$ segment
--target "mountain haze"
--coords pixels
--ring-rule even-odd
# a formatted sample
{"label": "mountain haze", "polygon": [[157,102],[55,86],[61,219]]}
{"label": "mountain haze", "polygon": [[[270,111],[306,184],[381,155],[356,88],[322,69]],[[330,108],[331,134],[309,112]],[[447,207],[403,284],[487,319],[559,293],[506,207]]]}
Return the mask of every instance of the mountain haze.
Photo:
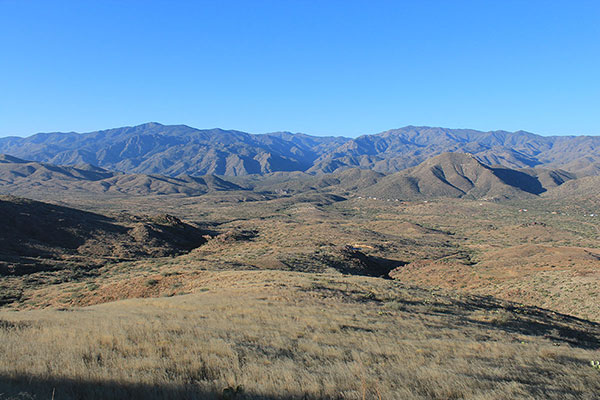
{"label": "mountain haze", "polygon": [[172,176],[183,174],[198,176],[207,174],[230,175],[262,174],[277,171],[307,170],[319,155],[347,140],[343,138],[324,138],[298,134],[278,133],[267,135],[254,135],[237,131],[216,129],[200,130],[183,125],[167,126],[155,123],[148,123],[142,125],[81,134],[73,133],[42,133],[26,138],[0,138],[0,152],[22,158],[62,165],[71,165],[87,163],[118,171],[131,173],[160,174]]}
{"label": "mountain haze", "polygon": [[[522,168],[540,166],[558,167],[564,166],[572,172],[597,164],[600,159],[600,137],[577,136],[553,137],[545,137],[524,131],[510,132],[503,131],[483,132],[474,130],[408,126],[403,128],[388,131],[373,135],[365,135],[344,143],[331,152],[320,157],[309,171],[318,172],[331,172],[341,168],[353,167],[368,168],[381,172],[396,172],[416,165],[433,156],[448,152],[470,153],[487,165],[501,165],[512,168]],[[589,158],[584,165],[573,164],[584,154]]]}
{"label": "mountain haze", "polygon": [[600,137],[584,136],[560,136],[546,137],[523,131],[513,132],[500,131],[484,132],[474,130],[408,126],[372,135],[365,135],[354,139],[339,137],[317,137],[303,134],[284,132],[257,135],[238,131],[217,129],[201,130],[183,125],[162,125],[155,122],[141,125],[86,133],[41,133],[26,138],[10,137],[0,139],[0,153],[31,160],[62,165],[90,164],[116,171],[140,174],[159,174],[174,177],[182,174],[196,176],[211,174],[229,176],[264,174],[281,171],[299,171],[318,175],[352,168],[371,169],[377,172],[392,173],[415,166],[431,157],[448,152],[470,153],[487,166],[500,165],[511,168],[543,167],[553,169],[560,168],[580,176],[597,175],[600,171]]}

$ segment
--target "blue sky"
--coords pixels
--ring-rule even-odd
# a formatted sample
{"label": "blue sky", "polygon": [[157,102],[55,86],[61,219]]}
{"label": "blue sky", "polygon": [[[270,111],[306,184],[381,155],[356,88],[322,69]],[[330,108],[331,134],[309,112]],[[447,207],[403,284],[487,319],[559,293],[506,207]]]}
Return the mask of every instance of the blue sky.
{"label": "blue sky", "polygon": [[505,0],[453,1],[285,1],[124,1],[0,0],[0,136],[27,135],[42,131],[88,131],[155,121],[167,124],[181,123],[200,128],[220,127],[257,133],[284,130],[320,135],[358,136],[412,124],[488,130],[526,130],[546,135],[563,134],[600,134],[600,1]]}

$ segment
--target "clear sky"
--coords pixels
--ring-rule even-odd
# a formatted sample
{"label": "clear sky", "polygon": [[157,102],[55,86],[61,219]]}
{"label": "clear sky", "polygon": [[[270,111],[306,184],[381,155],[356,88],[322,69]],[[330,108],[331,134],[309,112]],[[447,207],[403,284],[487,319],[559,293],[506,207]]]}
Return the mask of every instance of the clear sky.
{"label": "clear sky", "polygon": [[220,127],[258,133],[283,130],[320,135],[358,136],[412,124],[488,130],[526,130],[541,134],[600,134],[600,1],[509,0],[313,1],[276,0],[216,1],[52,0],[0,0],[0,136],[33,134],[42,131],[88,131],[155,121],[167,124],[181,123],[200,128]]}

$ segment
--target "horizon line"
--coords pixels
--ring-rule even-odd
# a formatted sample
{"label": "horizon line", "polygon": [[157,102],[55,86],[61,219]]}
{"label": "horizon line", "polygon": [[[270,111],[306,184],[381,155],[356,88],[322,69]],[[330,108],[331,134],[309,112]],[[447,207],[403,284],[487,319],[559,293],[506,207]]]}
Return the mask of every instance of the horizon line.
{"label": "horizon line", "polygon": [[198,128],[184,123],[166,124],[155,121],[150,121],[133,125],[127,125],[82,132],[74,131],[43,131],[21,136],[19,135],[12,135],[0,136],[0,139],[13,138],[19,138],[23,139],[43,134],[76,134],[81,135],[118,129],[135,128],[147,125],[158,125],[168,127],[172,127],[179,126],[201,131],[221,130],[227,132],[235,132],[253,135],[267,135],[281,133],[287,133],[295,135],[304,135],[314,137],[332,137],[339,138],[356,139],[360,137],[377,135],[399,130],[410,128],[433,129],[440,129],[458,131],[472,131],[480,133],[495,134],[493,133],[530,134],[542,137],[600,137],[600,135],[584,134],[545,135],[521,129],[513,131],[501,129],[491,130],[484,130],[469,128],[451,128],[442,126],[426,125],[414,125],[410,124],[396,128],[387,129],[379,132],[373,133],[360,134],[356,136],[334,135],[319,135],[302,132],[295,132],[284,130],[278,130],[261,133],[255,133],[238,129],[230,129],[218,127],[206,128]]}

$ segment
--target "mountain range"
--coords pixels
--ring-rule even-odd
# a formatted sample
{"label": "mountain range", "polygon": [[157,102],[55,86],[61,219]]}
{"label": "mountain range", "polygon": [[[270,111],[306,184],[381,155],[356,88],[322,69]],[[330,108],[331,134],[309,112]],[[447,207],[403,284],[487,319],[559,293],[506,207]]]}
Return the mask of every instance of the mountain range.
{"label": "mountain range", "polygon": [[517,168],[541,167],[562,170],[582,176],[600,175],[600,136],[542,136],[523,131],[513,132],[500,131],[484,132],[474,130],[411,126],[356,138],[332,137],[319,137],[298,133],[283,132],[264,134],[251,134],[239,131],[218,129],[202,130],[183,125],[162,125],[154,122],[141,125],[86,133],[40,133],[26,138],[14,137],[0,138],[0,153],[34,161],[62,165],[78,165],[87,164],[131,174],[158,174],[171,177],[212,175],[237,176],[256,174],[262,175],[280,171],[298,171],[316,175],[337,172],[352,168],[368,169],[387,174],[413,167],[434,156],[444,153],[469,153],[484,165]]}

